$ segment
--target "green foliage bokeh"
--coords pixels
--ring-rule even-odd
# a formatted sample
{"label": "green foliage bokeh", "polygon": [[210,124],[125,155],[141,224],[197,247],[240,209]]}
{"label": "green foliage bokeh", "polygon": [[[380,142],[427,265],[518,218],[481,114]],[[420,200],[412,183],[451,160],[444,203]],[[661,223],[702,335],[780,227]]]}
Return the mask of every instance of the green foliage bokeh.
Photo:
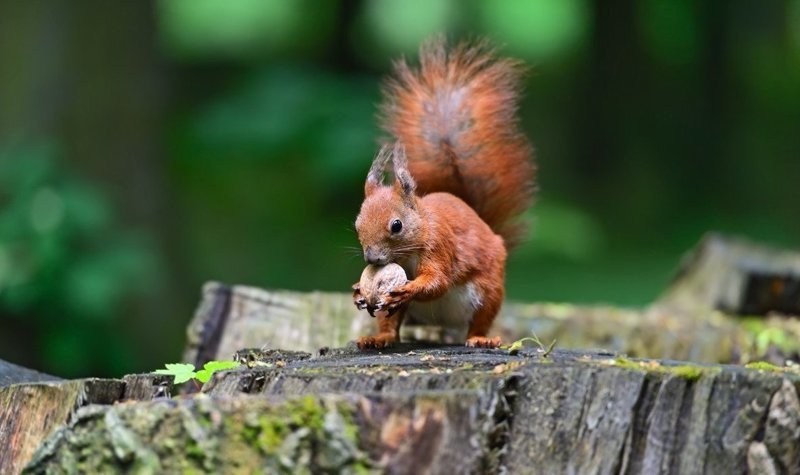
{"label": "green foliage bokeh", "polygon": [[489,37],[505,52],[531,65],[520,110],[524,129],[537,147],[540,193],[532,213],[533,235],[511,257],[506,285],[513,299],[646,304],[665,286],[682,252],[712,228],[794,247],[800,242],[800,201],[796,192],[800,168],[800,0],[760,3],[645,0],[613,3],[600,0],[400,1],[164,0],[113,6],[76,2],[56,11],[25,1],[0,5],[0,65],[0,160],[0,357],[66,376],[143,371],[180,357],[184,330],[205,280],[215,280],[274,288],[346,291],[363,267],[352,226],[362,195],[363,177],[381,135],[376,118],[381,80],[397,56],[413,57],[420,41],[436,32],[455,38]]}

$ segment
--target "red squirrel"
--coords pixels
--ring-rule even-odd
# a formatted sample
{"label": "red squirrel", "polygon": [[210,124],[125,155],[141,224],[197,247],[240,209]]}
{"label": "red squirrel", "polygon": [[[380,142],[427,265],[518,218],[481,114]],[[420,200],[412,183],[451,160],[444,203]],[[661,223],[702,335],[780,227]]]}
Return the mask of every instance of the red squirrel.
{"label": "red squirrel", "polygon": [[[499,57],[486,42],[463,43],[450,49],[442,38],[434,38],[420,47],[420,67],[411,67],[402,59],[394,64],[394,74],[386,83],[381,111],[382,126],[394,140],[392,145],[384,145],[372,164],[365,182],[365,197],[355,224],[366,262],[378,266],[394,262],[403,267],[409,280],[392,291],[373,310],[388,310],[390,316],[379,318],[377,335],[360,337],[356,343],[360,349],[388,347],[399,340],[399,328],[404,320],[464,330],[468,347],[498,347],[500,339],[486,337],[503,301],[507,249],[518,242],[525,228],[519,217],[532,204],[534,169],[532,146],[520,130],[517,113],[522,64],[515,60]],[[352,297],[359,310],[368,307],[357,283]],[[382,183],[385,170],[391,161],[394,182],[387,186]]]}

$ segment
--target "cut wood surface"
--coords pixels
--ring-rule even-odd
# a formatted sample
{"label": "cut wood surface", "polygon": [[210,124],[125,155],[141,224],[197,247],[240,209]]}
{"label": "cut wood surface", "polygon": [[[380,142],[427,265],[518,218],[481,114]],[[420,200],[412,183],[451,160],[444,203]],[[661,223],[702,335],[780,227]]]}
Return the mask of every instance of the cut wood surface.
{"label": "cut wood surface", "polygon": [[7,386],[13,384],[29,382],[56,381],[60,379],[60,378],[46,374],[10,363],[2,360],[0,360],[0,387]]}
{"label": "cut wood surface", "polygon": [[730,366],[696,365],[630,359],[609,353],[557,350],[547,357],[532,348],[510,356],[507,351],[403,345],[391,352],[362,352],[353,348],[329,350],[322,356],[254,350],[239,352],[244,367],[216,374],[198,396],[88,407],[79,410],[72,423],[52,436],[34,456],[27,473],[148,471],[152,473],[220,472],[345,473],[367,472],[410,473],[635,473],[771,473],[796,473],[800,468],[800,376],[775,368],[763,371]]}

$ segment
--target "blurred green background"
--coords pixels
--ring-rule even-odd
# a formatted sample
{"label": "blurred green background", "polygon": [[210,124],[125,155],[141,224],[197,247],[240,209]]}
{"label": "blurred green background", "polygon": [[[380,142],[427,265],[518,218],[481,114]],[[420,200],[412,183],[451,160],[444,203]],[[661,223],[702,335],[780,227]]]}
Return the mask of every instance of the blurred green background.
{"label": "blurred green background", "polygon": [[186,325],[197,302],[202,282],[212,279],[271,288],[346,291],[364,264],[345,249],[358,244],[351,226],[362,197],[362,181],[380,137],[374,116],[382,78],[398,55],[414,56],[419,41],[434,32],[446,32],[452,39],[486,36],[532,66],[521,111],[525,128],[537,148],[540,188],[533,237],[510,257],[508,291],[513,299],[646,304],[665,286],[681,254],[710,229],[726,231],[800,248],[800,1],[416,0],[203,0],[38,2],[7,0],[0,3],[0,358],[64,376],[113,375],[150,369],[180,358]]}

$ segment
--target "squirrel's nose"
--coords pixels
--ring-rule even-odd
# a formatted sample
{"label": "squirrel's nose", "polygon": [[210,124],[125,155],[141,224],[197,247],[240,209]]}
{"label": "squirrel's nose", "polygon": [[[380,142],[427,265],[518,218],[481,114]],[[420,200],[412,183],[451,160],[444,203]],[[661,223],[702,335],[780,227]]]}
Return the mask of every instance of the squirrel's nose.
{"label": "squirrel's nose", "polygon": [[364,256],[365,260],[368,264],[377,265],[383,265],[387,263],[387,260],[385,256],[371,248],[365,249]]}

